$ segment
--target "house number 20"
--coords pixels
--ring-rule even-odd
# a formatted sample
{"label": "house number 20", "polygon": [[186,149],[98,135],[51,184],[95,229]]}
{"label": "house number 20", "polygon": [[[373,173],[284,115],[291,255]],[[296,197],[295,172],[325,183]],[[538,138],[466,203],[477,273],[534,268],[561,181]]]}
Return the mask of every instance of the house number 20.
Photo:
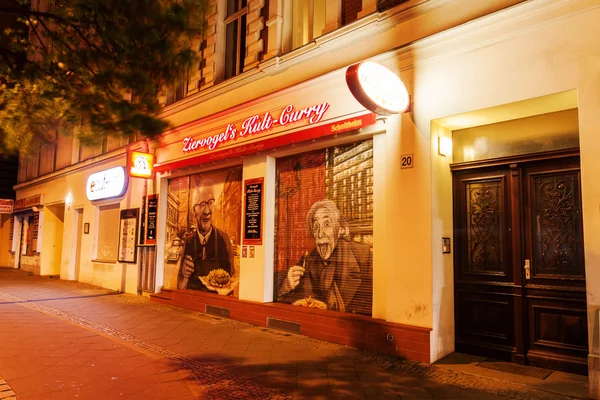
{"label": "house number 20", "polygon": [[413,163],[414,159],[413,160],[413,155],[412,153],[410,154],[401,155],[401,169],[412,168],[414,167]]}

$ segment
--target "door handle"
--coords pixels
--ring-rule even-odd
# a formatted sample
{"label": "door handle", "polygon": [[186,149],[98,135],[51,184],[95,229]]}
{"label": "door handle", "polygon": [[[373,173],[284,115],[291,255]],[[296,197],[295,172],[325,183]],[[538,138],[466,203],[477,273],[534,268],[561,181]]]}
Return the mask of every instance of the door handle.
{"label": "door handle", "polygon": [[526,258],[524,267],[525,273],[525,279],[529,280],[530,278],[531,280],[531,264],[529,259],[527,259]]}

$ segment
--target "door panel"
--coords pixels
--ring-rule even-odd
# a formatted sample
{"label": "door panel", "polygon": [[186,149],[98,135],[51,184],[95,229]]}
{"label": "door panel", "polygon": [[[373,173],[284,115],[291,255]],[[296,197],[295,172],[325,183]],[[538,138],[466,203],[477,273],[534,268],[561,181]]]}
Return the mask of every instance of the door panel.
{"label": "door panel", "polygon": [[493,167],[454,171],[455,282],[456,350],[573,372],[587,373],[587,329],[579,164],[578,156],[563,159],[528,161],[503,165],[496,160]]}
{"label": "door panel", "polygon": [[579,187],[579,171],[551,172],[542,172],[538,170],[528,171],[526,177],[529,184],[527,215],[529,220],[527,226],[530,237],[530,253],[532,261],[532,282],[539,279],[557,280],[561,281],[572,279],[581,282],[585,282],[581,209],[581,201]]}
{"label": "door panel", "polygon": [[456,255],[460,260],[456,278],[458,282],[469,281],[489,281],[493,282],[502,281],[512,281],[512,266],[510,260],[510,247],[509,238],[511,221],[510,220],[510,199],[507,195],[507,183],[509,179],[508,171],[494,171],[482,174],[466,174],[459,176],[455,183],[455,199],[457,196],[463,207],[455,208],[455,223],[459,227],[454,233],[464,246],[457,248]]}
{"label": "door panel", "polygon": [[454,186],[455,205],[460,204],[454,208],[455,234],[455,295],[456,347],[457,351],[470,352],[510,360],[515,348],[515,321],[521,314],[520,308],[515,308],[515,296],[520,294],[520,289],[513,284],[513,269],[511,255],[511,219],[510,172],[508,168],[495,168],[490,170],[463,173],[455,175]]}
{"label": "door panel", "polygon": [[533,364],[546,367],[586,373],[588,348],[587,343],[587,310],[585,294],[585,271],[583,251],[583,228],[582,223],[579,168],[575,160],[566,160],[550,165],[533,165],[524,168],[524,203],[523,207],[525,235],[524,258],[530,261],[530,277],[524,280],[524,293],[528,319],[525,326],[528,331],[527,358]]}

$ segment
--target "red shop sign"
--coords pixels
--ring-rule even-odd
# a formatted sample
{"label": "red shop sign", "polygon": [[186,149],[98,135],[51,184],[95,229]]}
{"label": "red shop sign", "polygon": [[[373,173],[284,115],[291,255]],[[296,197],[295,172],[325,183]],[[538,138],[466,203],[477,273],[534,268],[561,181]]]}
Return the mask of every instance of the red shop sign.
{"label": "red shop sign", "polygon": [[268,112],[263,115],[254,115],[245,119],[239,126],[233,123],[228,124],[222,132],[197,139],[191,136],[184,138],[182,144],[182,152],[186,153],[202,149],[213,151],[222,144],[234,141],[239,138],[246,138],[255,135],[259,135],[272,129],[278,127],[284,127],[305,120],[310,124],[315,124],[322,120],[325,113],[329,108],[330,104],[325,102],[300,109],[296,109],[293,105],[286,106],[277,117]]}

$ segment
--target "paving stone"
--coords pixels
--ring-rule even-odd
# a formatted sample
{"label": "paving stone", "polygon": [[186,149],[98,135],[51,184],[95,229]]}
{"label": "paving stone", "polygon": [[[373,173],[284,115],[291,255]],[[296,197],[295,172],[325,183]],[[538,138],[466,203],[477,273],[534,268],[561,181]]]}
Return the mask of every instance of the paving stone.
{"label": "paving stone", "polygon": [[[143,399],[159,398],[256,399],[315,399],[346,398],[375,399],[476,399],[561,400],[567,397],[510,382],[475,376],[366,352],[301,336],[149,302],[147,298],[122,294],[84,284],[40,277],[26,277],[18,271],[0,269],[0,342],[3,346],[0,356],[0,374],[20,387],[27,399],[77,398],[86,399],[136,398]],[[34,390],[35,384],[43,386]]]}

